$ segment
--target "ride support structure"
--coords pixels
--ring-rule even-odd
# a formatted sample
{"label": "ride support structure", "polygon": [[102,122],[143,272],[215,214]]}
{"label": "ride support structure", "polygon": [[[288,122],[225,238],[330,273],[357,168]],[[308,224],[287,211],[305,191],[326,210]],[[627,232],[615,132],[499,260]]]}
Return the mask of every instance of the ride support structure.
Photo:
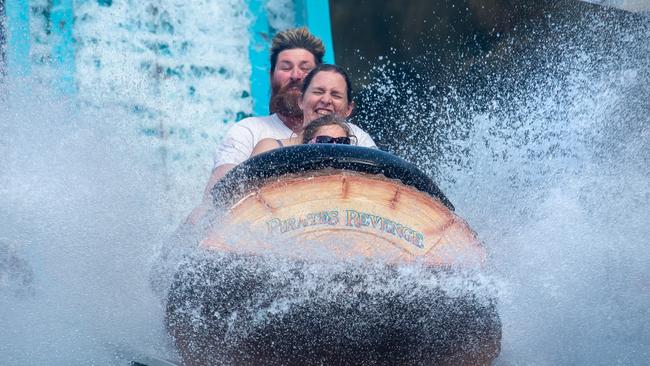
{"label": "ride support structure", "polygon": [[[55,75],[53,82],[61,92],[68,94],[75,92],[75,42],[73,30],[75,17],[73,0],[53,0],[49,8],[49,22],[48,31],[53,35],[49,53],[49,60]],[[274,30],[270,27],[267,12],[268,0],[247,0],[249,11],[253,18],[250,28],[250,38],[249,57],[251,70],[250,91],[253,102],[253,114],[258,115],[268,114],[267,103],[270,91],[269,72],[269,40],[274,36]],[[6,52],[5,56],[6,72],[10,77],[25,77],[30,76],[34,62],[32,53],[33,41],[30,30],[31,14],[39,6],[34,0],[6,0],[4,12],[6,23]],[[325,61],[334,64],[334,53],[330,20],[329,5],[327,0],[293,0],[295,26],[306,26],[317,36],[322,39],[327,50]],[[99,6],[110,6],[113,1],[97,0]]]}

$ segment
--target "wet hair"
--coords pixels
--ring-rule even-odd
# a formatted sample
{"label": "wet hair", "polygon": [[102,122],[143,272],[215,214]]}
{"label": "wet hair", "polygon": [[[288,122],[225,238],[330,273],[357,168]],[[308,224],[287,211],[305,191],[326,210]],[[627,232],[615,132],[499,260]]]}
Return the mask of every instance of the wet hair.
{"label": "wet hair", "polygon": [[320,117],[308,123],[303,130],[302,141],[303,144],[307,143],[315,137],[317,132],[321,127],[334,125],[342,128],[345,132],[347,137],[351,137],[356,144],[356,136],[353,135],[350,127],[345,118],[331,114],[324,116]]}
{"label": "wet hair", "polygon": [[263,256],[210,253],[206,257],[187,262],[177,273],[166,307],[166,325],[176,344],[185,364],[248,365],[450,365],[487,364],[497,356],[500,348],[501,326],[494,301],[483,295],[471,278],[460,277],[466,285],[456,290],[445,289],[440,283],[457,283],[457,276],[446,282],[451,274],[442,269],[424,268],[405,271],[396,266],[368,263],[320,263]]}
{"label": "wet hair", "polygon": [[303,82],[302,89],[302,95],[304,96],[306,91],[311,83],[316,74],[320,72],[334,72],[340,74],[344,78],[346,85],[346,94],[348,103],[352,103],[353,99],[353,91],[352,84],[348,75],[342,68],[336,65],[330,64],[320,64],[310,71],[305,78]]}
{"label": "wet hair", "polygon": [[306,27],[300,27],[286,30],[278,33],[273,37],[272,44],[270,51],[271,73],[274,72],[279,53],[285,50],[294,49],[304,49],[308,51],[314,56],[315,62],[318,65],[322,63],[325,52],[325,48],[321,40],[310,33]]}

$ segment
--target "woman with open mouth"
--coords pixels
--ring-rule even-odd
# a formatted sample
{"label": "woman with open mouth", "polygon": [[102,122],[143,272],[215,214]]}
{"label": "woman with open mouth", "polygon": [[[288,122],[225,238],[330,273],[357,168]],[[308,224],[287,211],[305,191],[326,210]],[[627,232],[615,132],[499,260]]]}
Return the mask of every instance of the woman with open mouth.
{"label": "woman with open mouth", "polygon": [[[252,156],[280,147],[289,146],[306,143],[333,143],[356,144],[357,140],[350,126],[345,123],[345,119],[351,115],[355,105],[352,99],[352,86],[348,76],[343,69],[335,65],[327,64],[321,64],[312,70],[305,78],[302,89],[302,95],[299,101],[299,105],[303,112],[303,117],[304,128],[303,132],[287,139],[263,139],[255,147]],[[319,119],[330,115],[339,117],[337,122],[330,118],[328,123],[323,120],[317,122],[318,128],[314,126],[310,129],[309,124]]]}

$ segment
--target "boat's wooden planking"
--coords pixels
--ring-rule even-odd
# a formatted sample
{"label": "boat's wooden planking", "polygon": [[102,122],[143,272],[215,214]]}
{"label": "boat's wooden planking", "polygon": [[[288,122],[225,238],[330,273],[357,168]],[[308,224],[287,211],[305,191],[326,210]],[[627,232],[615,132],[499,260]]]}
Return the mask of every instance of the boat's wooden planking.
{"label": "boat's wooden planking", "polygon": [[482,265],[485,259],[485,251],[477,237],[464,220],[457,216],[438,200],[398,181],[381,176],[347,171],[335,171],[326,173],[315,172],[277,177],[250,191],[227,211],[218,225],[214,225],[209,234],[200,244],[204,248],[231,252],[261,254],[276,250],[278,242],[290,242],[291,249],[283,253],[307,259],[326,253],[333,254],[335,258],[365,257],[392,263],[419,261],[432,265],[448,266],[465,265]]}

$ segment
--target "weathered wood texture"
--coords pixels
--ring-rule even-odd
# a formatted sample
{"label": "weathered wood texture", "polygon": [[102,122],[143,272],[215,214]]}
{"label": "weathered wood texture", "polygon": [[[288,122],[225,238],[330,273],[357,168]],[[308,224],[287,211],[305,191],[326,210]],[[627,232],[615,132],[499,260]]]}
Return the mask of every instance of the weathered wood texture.
{"label": "weathered wood texture", "polygon": [[310,173],[303,176],[286,176],[273,179],[248,193],[230,208],[201,243],[203,248],[233,252],[263,254],[269,252],[277,252],[307,259],[321,256],[331,258],[351,258],[356,257],[378,259],[390,263],[418,261],[434,265],[481,265],[485,258],[485,252],[476,235],[465,222],[436,199],[398,181],[379,176],[343,171],[339,171],[334,174]]}

